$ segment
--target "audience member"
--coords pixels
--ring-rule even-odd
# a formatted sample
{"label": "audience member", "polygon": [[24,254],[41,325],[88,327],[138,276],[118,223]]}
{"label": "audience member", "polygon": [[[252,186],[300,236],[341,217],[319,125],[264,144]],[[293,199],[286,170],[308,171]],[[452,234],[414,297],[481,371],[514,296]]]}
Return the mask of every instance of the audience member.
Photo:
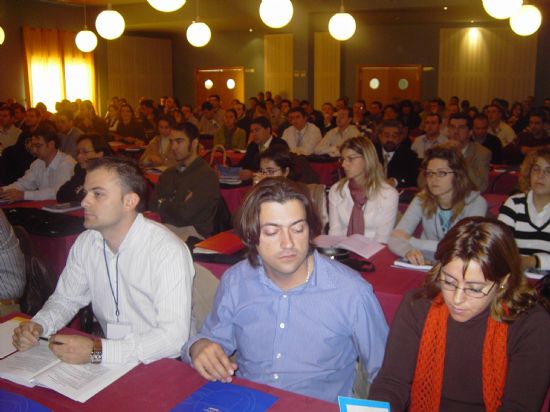
{"label": "audience member", "polygon": [[482,145],[491,151],[491,163],[496,164],[502,164],[502,144],[499,138],[492,134],[488,133],[489,127],[489,121],[485,114],[478,114],[473,117],[472,140]]}
{"label": "audience member", "polygon": [[223,126],[216,130],[214,134],[213,145],[222,145],[225,149],[232,150],[241,150],[246,148],[247,139],[245,131],[237,126],[237,112],[233,109],[229,109],[224,112]]}
{"label": "audience member", "polygon": [[319,111],[314,109],[312,104],[307,100],[302,100],[300,103],[300,107],[305,111],[307,118],[307,122],[314,124],[321,132],[322,135],[326,132],[323,127],[324,125],[324,119],[322,113]]}
{"label": "audience member", "polygon": [[18,239],[15,234],[2,209],[0,209],[0,316],[6,316],[13,312],[19,312],[20,308],[19,303],[19,298],[23,295],[26,281],[25,266],[25,260],[20,248]]}
{"label": "audience member", "polygon": [[504,150],[508,150],[506,146],[513,145],[516,139],[516,134],[512,128],[507,124],[503,120],[503,110],[501,106],[492,104],[487,107],[486,111],[489,122],[489,133],[490,133],[496,136],[501,140],[502,146]]}
{"label": "audience member", "polygon": [[83,135],[83,131],[74,126],[74,116],[72,112],[68,111],[63,111],[56,114],[56,126],[60,142],[60,150],[76,159],[76,143],[79,137]]}
{"label": "audience member", "polygon": [[446,142],[448,140],[447,136],[441,134],[440,130],[441,126],[441,116],[437,113],[427,113],[424,123],[424,128],[425,134],[418,136],[411,145],[411,149],[416,153],[419,159],[423,159],[426,151],[433,146]]}
{"label": "audience member", "polygon": [[[85,212],[84,226],[88,229],[77,238],[54,293],[30,322],[25,322],[15,329],[13,343],[18,350],[25,350],[38,344],[38,336],[50,337],[50,349],[60,360],[70,363],[125,363],[140,362],[149,363],[161,358],[174,357],[189,337],[191,310],[191,296],[194,271],[190,254],[185,244],[161,225],[143,217],[146,181],[135,163],[124,159],[106,157],[98,160],[88,171],[85,183],[86,195],[82,202]],[[77,314],[78,310],[92,302],[95,317],[101,326],[105,338],[76,335],[54,334]]]}
{"label": "audience member", "polygon": [[514,131],[518,135],[523,131],[528,124],[528,118],[527,113],[524,113],[522,103],[518,102],[514,102],[510,111],[510,114],[506,120],[506,122]]}
{"label": "audience member", "polygon": [[114,104],[109,104],[107,113],[105,117],[105,120],[107,124],[108,132],[116,132],[118,126],[119,120],[119,110],[118,106]]}
{"label": "audience member", "polygon": [[[238,231],[248,250],[247,259],[230,268],[221,279],[211,312],[198,335],[189,340],[182,350],[182,358],[191,364],[206,380],[231,382],[233,375],[335,403],[338,396],[350,396],[355,376],[357,359],[361,359],[371,381],[376,376],[383,354],[387,328],[382,311],[370,285],[351,269],[312,250],[311,241],[320,231],[320,223],[305,187],[283,178],[266,178],[253,188],[246,197],[241,208]],[[228,358],[234,353],[238,354],[236,363]]]}
{"label": "audience member", "polygon": [[119,113],[119,121],[117,125],[117,128],[114,134],[115,140],[130,144],[135,144],[141,146],[145,145],[145,140],[146,138],[142,124],[136,119],[132,108],[129,104],[125,103],[120,106]]}
{"label": "audience member", "polygon": [[59,139],[53,127],[44,127],[33,132],[31,144],[37,159],[32,162],[29,168],[24,175],[15,182],[0,188],[0,199],[5,201],[12,202],[23,200],[42,200],[55,199],[57,191],[62,184],[69,180],[72,175],[74,166],[76,162],[72,157],[64,153],[59,150]]}
{"label": "audience member", "polygon": [[0,156],[5,148],[12,146],[16,143],[18,138],[21,133],[21,129],[17,128],[14,124],[14,110],[10,107],[6,105],[0,107]]}
{"label": "audience member", "polygon": [[212,104],[208,102],[204,102],[201,106],[202,114],[199,123],[198,127],[201,135],[206,135],[213,136],[218,129],[222,126],[223,122],[218,122],[215,117],[215,113]]}
{"label": "audience member", "polygon": [[315,125],[309,122],[305,111],[302,108],[298,107],[290,110],[288,116],[291,126],[286,129],[281,138],[286,141],[291,151],[297,154],[308,155],[312,154],[316,146],[322,138],[319,128]]}
{"label": "audience member", "polygon": [[336,127],[335,113],[335,109],[331,102],[324,102],[321,108],[321,111],[323,115],[323,128],[325,131],[325,133]]}
{"label": "audience member", "polygon": [[150,141],[140,159],[140,163],[145,165],[167,167],[174,166],[176,162],[173,151],[171,149],[170,139],[172,132],[173,121],[171,117],[162,114],[157,121],[157,130],[158,134]]}
{"label": "audience member", "polygon": [[348,235],[359,234],[382,243],[387,243],[390,233],[394,226],[398,207],[398,194],[396,190],[385,182],[382,167],[379,163],[374,145],[367,139],[359,137],[347,140],[341,147],[341,159],[345,177],[331,187],[329,194],[329,235]]}
{"label": "audience member", "polygon": [[197,127],[199,127],[199,122],[193,113],[192,106],[187,104],[183,104],[181,107],[181,112],[183,116],[182,122],[188,122],[193,124]]}
{"label": "audience member", "polygon": [[24,126],[26,122],[26,112],[27,112],[24,106],[19,103],[14,103],[10,105],[14,111],[14,125],[19,128],[23,130]]}
{"label": "audience member", "polygon": [[343,142],[353,137],[357,137],[361,135],[361,133],[355,125],[350,124],[353,114],[352,109],[345,108],[343,109],[339,109],[337,113],[336,120],[337,127],[329,130],[319,143],[316,146],[314,150],[314,154],[321,155],[326,154],[333,157],[338,157],[340,153],[339,149]]}
{"label": "audience member", "polygon": [[162,222],[171,230],[184,240],[191,236],[199,238],[203,238],[213,235],[214,221],[220,197],[220,189],[217,175],[205,160],[198,155],[199,137],[198,129],[190,123],[184,123],[179,130],[174,130],[170,138],[170,143],[177,165],[169,168],[161,175],[155,191],[151,207],[160,214]]}
{"label": "audience member", "polygon": [[211,94],[208,98],[208,102],[212,105],[214,118],[217,123],[221,126],[224,122],[224,117],[225,111],[221,108],[220,101],[220,96],[216,94]]}
{"label": "audience member", "polygon": [[535,113],[531,113],[528,117],[529,121],[526,129],[518,135],[518,143],[521,153],[524,155],[537,148],[550,145],[550,137],[544,127],[545,123],[545,117],[544,112],[539,112]]}
{"label": "audience member", "polygon": [[[391,235],[388,245],[391,251],[417,265],[423,265],[436,249],[438,243],[454,224],[466,217],[473,216],[485,216],[487,209],[487,202],[475,188],[474,184],[469,178],[464,158],[458,149],[451,142],[428,149],[423,161],[422,168],[426,184],[422,191],[416,195]],[[415,231],[420,223],[422,231],[420,238],[415,236]]]}
{"label": "audience member", "polygon": [[74,126],[79,129],[83,132],[88,134],[92,133],[96,133],[102,136],[106,135],[108,131],[108,127],[106,122],[97,115],[93,106],[92,102],[89,100],[85,100],[80,103],[78,114],[74,117]]}
{"label": "audience member", "polygon": [[500,209],[499,220],[511,228],[514,234],[521,255],[521,262],[524,269],[536,268],[550,271],[550,148],[538,148],[529,153],[522,164],[520,171],[520,183],[521,193],[509,197]]}

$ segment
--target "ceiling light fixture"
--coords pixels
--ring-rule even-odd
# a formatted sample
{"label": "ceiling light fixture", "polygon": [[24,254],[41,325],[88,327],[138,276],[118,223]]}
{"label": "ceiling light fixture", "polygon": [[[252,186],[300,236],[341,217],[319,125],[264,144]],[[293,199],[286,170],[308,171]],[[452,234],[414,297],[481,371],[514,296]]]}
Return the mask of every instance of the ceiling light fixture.
{"label": "ceiling light fixture", "polygon": [[162,12],[173,12],[181,8],[186,2],[186,0],[147,0],[150,5],[155,9]]}
{"label": "ceiling light fixture", "polygon": [[125,22],[123,17],[120,13],[116,11],[111,9],[111,5],[108,3],[108,8],[100,13],[97,17],[95,23],[98,34],[102,37],[108,40],[112,40],[117,38],[121,36],[125,29]]}
{"label": "ceiling light fixture", "polygon": [[86,1],[84,1],[84,29],[77,33],[75,37],[75,43],[78,49],[83,52],[86,53],[93,51],[97,46],[98,41],[96,35],[92,31],[88,30],[87,24]]}
{"label": "ceiling light fixture", "polygon": [[0,45],[2,45],[4,43],[5,39],[5,33],[2,27],[0,25]]}
{"label": "ceiling light fixture", "polygon": [[492,17],[498,19],[506,19],[510,17],[516,13],[523,4],[523,0],[484,0],[482,1],[485,11]]}
{"label": "ceiling light fixture", "polygon": [[262,0],[262,1],[259,7],[259,13],[262,21],[268,26],[272,28],[281,28],[287,25],[293,17],[293,6],[291,0]]}
{"label": "ceiling light fixture", "polygon": [[523,5],[516,14],[511,17],[509,22],[512,30],[517,34],[521,36],[528,36],[536,32],[540,28],[542,21],[542,16],[540,10],[536,6],[532,5]]}
{"label": "ceiling light fixture", "polygon": [[187,39],[190,44],[195,47],[202,47],[209,43],[211,36],[211,31],[209,27],[206,23],[199,21],[199,0],[197,0],[197,17],[187,29],[186,34]]}
{"label": "ceiling light fixture", "polygon": [[330,35],[337,40],[342,41],[348,40],[350,38],[354,35],[356,28],[356,24],[355,20],[351,14],[345,12],[343,2],[343,0],[341,0],[340,10],[339,13],[334,14],[329,21],[328,27]]}

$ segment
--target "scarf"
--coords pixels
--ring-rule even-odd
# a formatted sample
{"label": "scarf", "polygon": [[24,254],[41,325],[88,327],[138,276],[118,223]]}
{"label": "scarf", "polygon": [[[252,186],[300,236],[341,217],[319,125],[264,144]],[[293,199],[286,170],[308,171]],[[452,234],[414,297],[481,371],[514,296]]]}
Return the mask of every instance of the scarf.
{"label": "scarf", "polygon": [[[447,321],[449,314],[447,306],[444,302],[442,296],[438,295],[433,301],[425,322],[419,347],[418,356],[412,386],[410,412],[438,412],[439,408],[442,390],[443,373],[446,348]],[[485,407],[488,412],[495,412],[500,405],[505,383],[507,368],[507,338],[508,326],[495,320],[489,315],[484,341],[482,356],[482,374],[483,396]]]}
{"label": "scarf", "polygon": [[355,234],[359,234],[364,235],[365,222],[364,221],[363,207],[368,200],[364,192],[364,188],[357,184],[354,179],[350,179],[348,185],[353,202],[353,206],[348,226],[347,235],[348,236]]}

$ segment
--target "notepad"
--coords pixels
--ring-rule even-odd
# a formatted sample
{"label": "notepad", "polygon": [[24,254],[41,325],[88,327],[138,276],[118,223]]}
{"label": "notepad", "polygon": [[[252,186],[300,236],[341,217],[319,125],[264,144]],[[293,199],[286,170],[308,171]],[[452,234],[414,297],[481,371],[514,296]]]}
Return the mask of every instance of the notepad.
{"label": "notepad", "polygon": [[375,254],[384,248],[384,245],[377,242],[371,239],[368,239],[359,234],[355,234],[348,237],[346,236],[321,235],[316,237],[313,242],[316,246],[324,248],[342,248],[351,251],[364,258],[368,259]]}
{"label": "notepad", "polygon": [[3,358],[13,353],[17,350],[13,345],[12,341],[13,333],[15,328],[19,326],[21,320],[11,319],[11,320],[4,322],[0,324],[0,358]]}
{"label": "notepad", "polygon": [[390,412],[390,405],[388,402],[384,402],[347,397],[339,396],[338,401],[340,412]]}
{"label": "notepad", "polygon": [[225,231],[197,243],[192,253],[218,253],[230,255],[244,248],[244,245],[238,236],[231,231]]}

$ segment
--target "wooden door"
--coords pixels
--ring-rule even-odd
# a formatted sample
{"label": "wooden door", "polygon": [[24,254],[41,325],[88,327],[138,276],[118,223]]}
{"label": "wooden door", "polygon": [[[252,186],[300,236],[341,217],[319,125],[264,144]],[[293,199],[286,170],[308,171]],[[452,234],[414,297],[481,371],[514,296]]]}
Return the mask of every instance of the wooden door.
{"label": "wooden door", "polygon": [[422,65],[416,65],[386,66],[364,65],[358,66],[357,83],[357,95],[359,99],[363,99],[370,103],[376,99],[384,104],[393,103],[406,99],[415,100],[420,100],[421,94],[421,83]]}
{"label": "wooden door", "polygon": [[[197,69],[195,73],[195,104],[199,105],[206,101],[209,95],[216,94],[220,95],[221,105],[223,109],[230,108],[232,99],[239,99],[242,103],[244,100],[244,66],[237,67],[217,67],[201,69]],[[231,89],[228,84],[229,79],[234,82],[234,87]]]}

